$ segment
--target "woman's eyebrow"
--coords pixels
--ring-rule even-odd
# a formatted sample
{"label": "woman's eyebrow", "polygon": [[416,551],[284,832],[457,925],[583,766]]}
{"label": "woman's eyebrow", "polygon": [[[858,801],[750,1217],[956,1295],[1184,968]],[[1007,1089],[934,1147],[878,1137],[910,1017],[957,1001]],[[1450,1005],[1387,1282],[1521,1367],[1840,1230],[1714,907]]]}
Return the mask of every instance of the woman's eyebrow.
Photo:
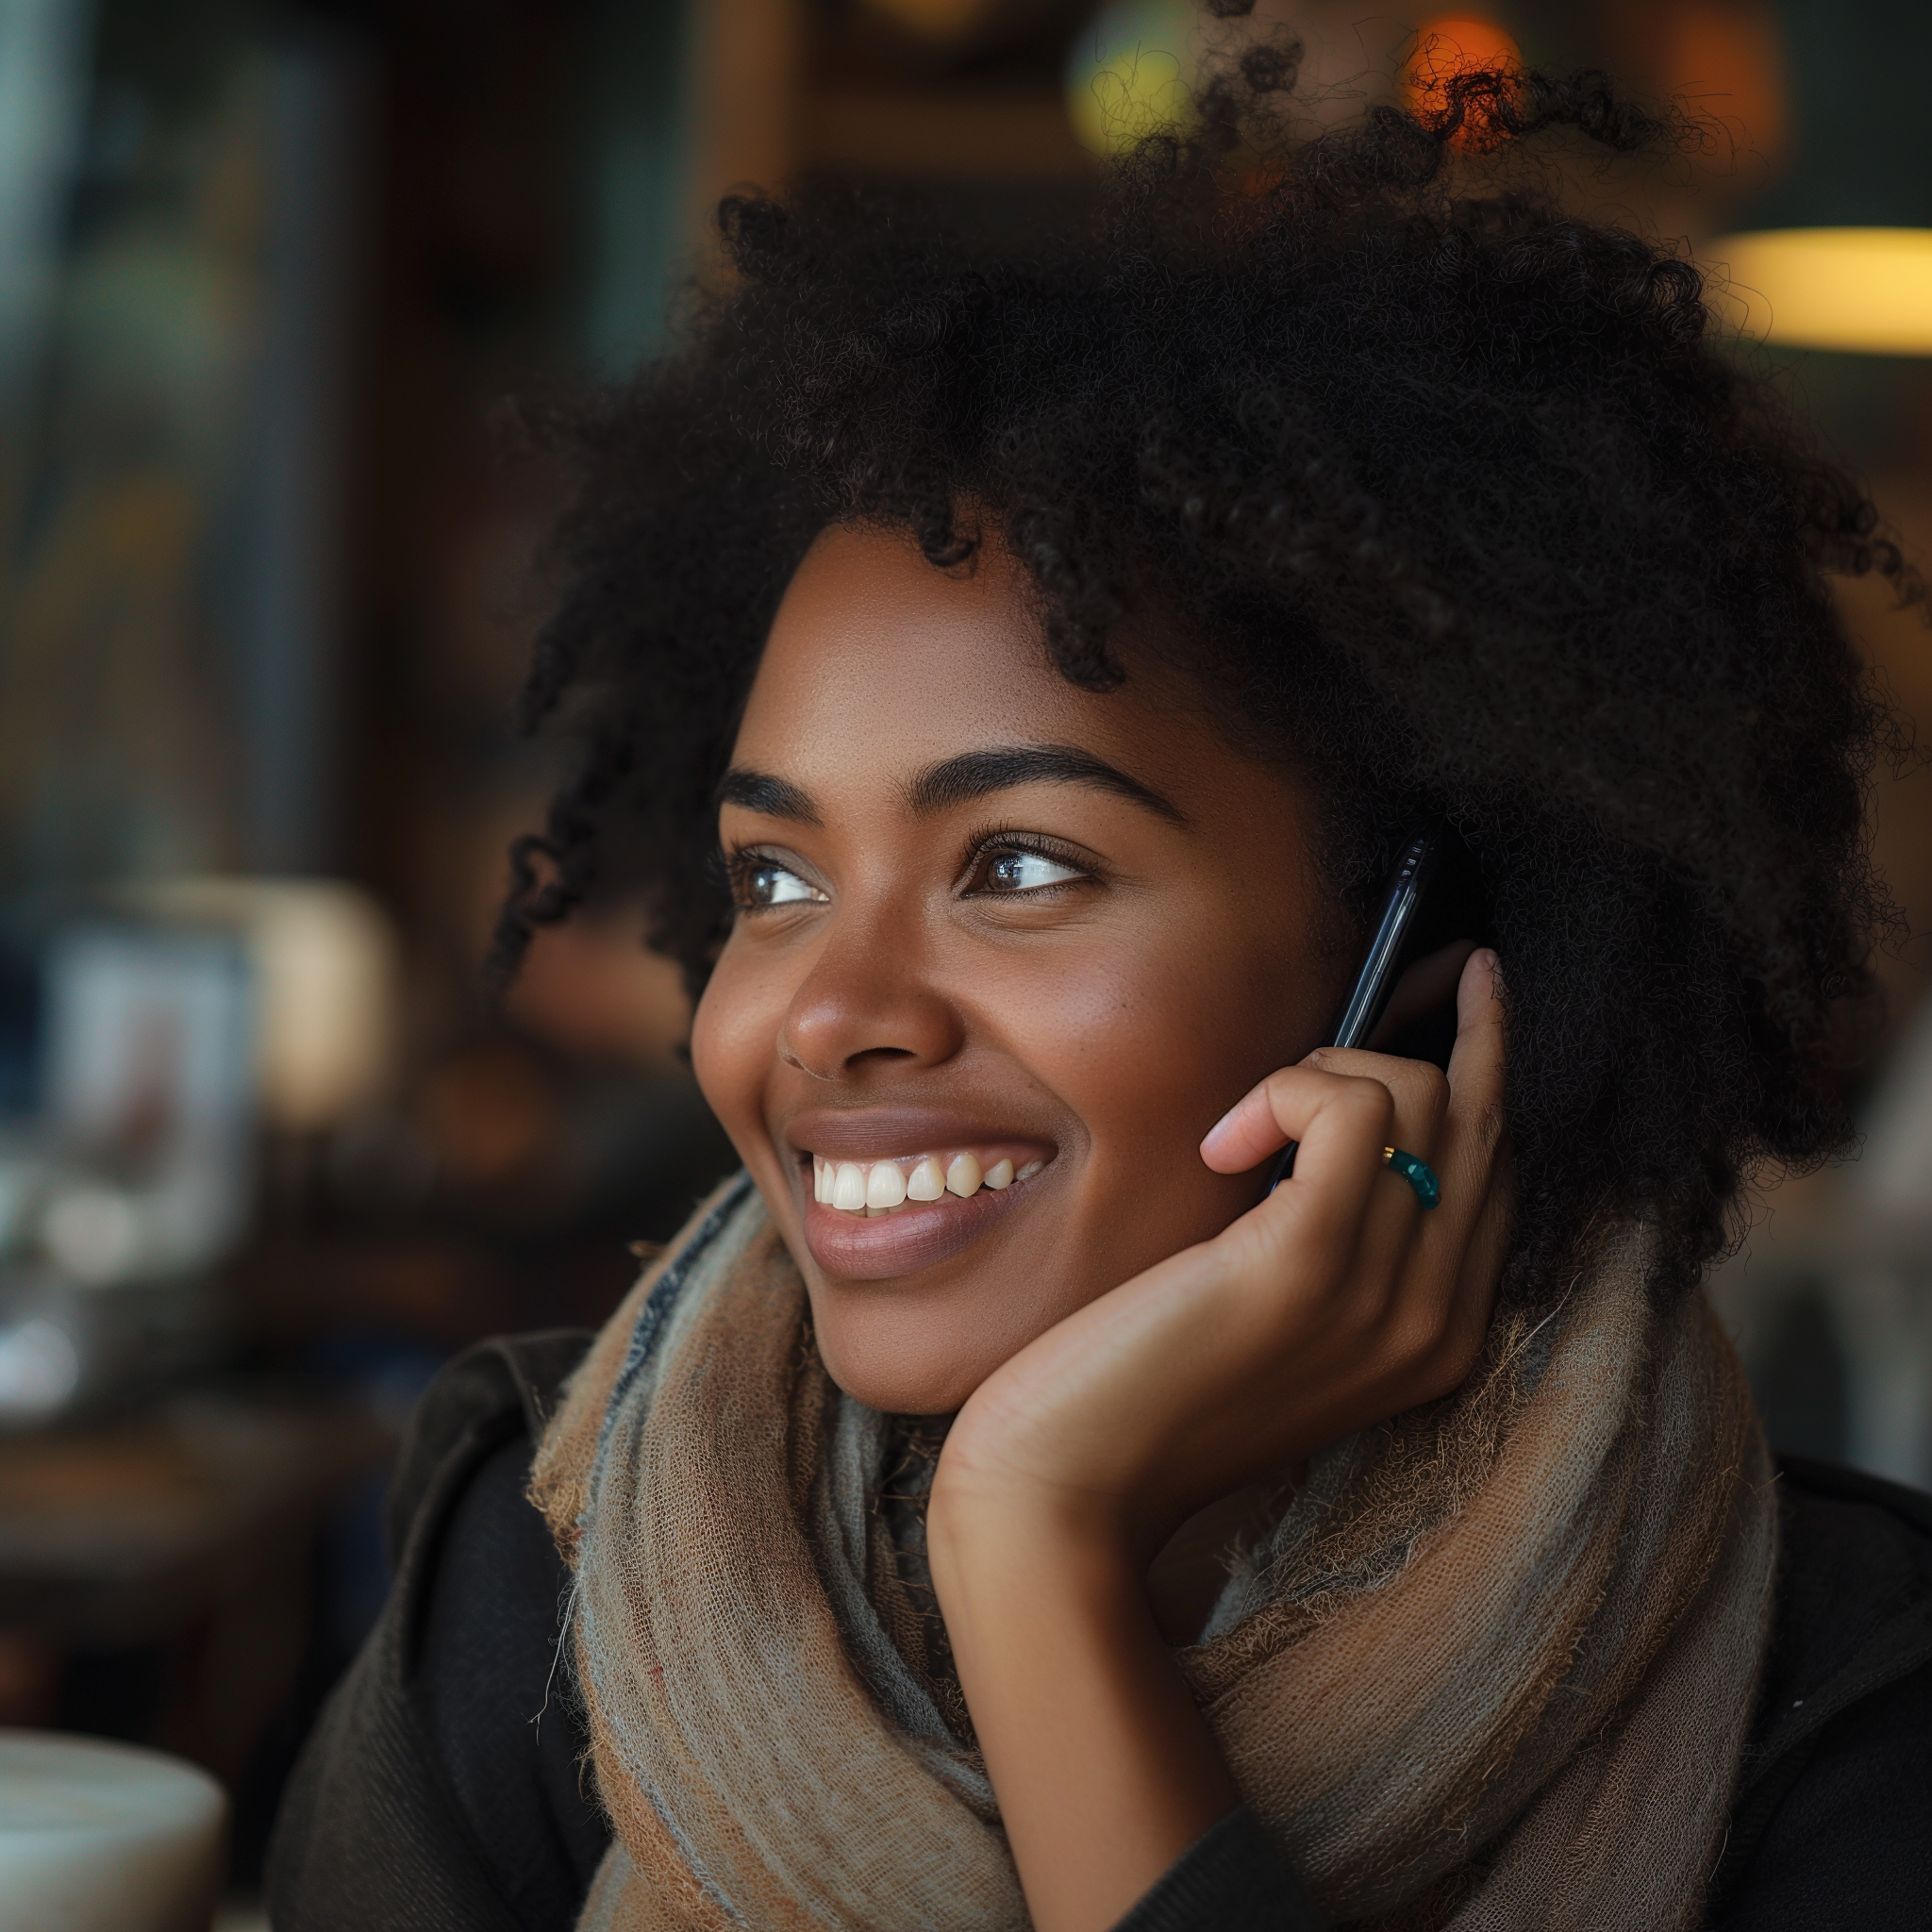
{"label": "woman's eyebrow", "polygon": [[816,827],[823,824],[819,812],[808,793],[801,788],[782,778],[750,769],[734,767],[727,772],[716,789],[717,805],[732,804],[761,815],[783,819]]}
{"label": "woman's eyebrow", "polygon": [[1076,747],[1048,744],[995,746],[955,756],[926,768],[906,784],[906,796],[915,814],[933,814],[1011,787],[1037,782],[1073,783],[1093,787],[1124,797],[1176,825],[1187,824],[1185,814],[1160,792],[1094,755]]}

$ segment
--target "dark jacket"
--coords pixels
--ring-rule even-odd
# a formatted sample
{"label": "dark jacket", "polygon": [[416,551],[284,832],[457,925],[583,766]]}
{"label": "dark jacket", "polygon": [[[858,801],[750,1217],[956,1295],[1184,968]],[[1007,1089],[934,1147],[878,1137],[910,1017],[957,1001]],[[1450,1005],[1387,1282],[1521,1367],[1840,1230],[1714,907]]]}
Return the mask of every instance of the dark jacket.
{"label": "dark jacket", "polygon": [[[609,1837],[584,1763],[587,1746],[558,1635],[566,1573],[525,1493],[533,1441],[590,1338],[561,1331],[483,1343],[448,1367],[425,1398],[405,1446],[390,1502],[390,1539],[398,1578],[380,1623],[325,1711],[286,1797],[270,1864],[270,1902],[275,1932],[568,1932]],[[1721,1932],[1920,1932],[1932,1924],[1932,1498],[1825,1464],[1783,1463],[1779,1501],[1783,1546],[1773,1644],[1708,1919]],[[1209,1831],[1133,1909],[1116,1932],[1316,1932],[1322,1922],[1244,1808]]]}

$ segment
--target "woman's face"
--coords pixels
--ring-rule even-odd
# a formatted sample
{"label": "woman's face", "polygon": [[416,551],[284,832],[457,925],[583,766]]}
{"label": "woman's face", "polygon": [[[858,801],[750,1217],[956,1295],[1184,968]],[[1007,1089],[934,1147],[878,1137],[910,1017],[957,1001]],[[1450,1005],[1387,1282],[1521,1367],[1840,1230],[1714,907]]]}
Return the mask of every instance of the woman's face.
{"label": "woman's face", "polygon": [[1148,666],[1125,641],[1126,684],[1105,695],[1074,689],[1050,665],[1016,565],[990,543],[969,575],[939,572],[898,534],[837,528],[820,539],[786,592],[757,675],[723,794],[721,834],[741,911],[696,1015],[692,1056],[703,1090],[753,1174],[808,1286],[819,1351],[839,1385],[871,1406],[893,1412],[949,1413],[1014,1352],[1077,1307],[1184,1246],[1214,1234],[1258,1197],[1262,1177],[1215,1175],[1196,1151],[1204,1132],[1252,1083],[1313,1048],[1344,991],[1352,958],[1311,857],[1312,801],[1292,775],[1231,748],[1185,681]]}

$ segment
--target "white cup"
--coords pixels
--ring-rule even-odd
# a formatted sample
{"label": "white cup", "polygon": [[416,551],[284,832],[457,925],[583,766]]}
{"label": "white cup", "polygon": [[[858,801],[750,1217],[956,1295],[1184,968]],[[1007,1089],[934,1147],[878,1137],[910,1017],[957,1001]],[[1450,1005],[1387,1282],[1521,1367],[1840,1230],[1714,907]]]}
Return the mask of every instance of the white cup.
{"label": "white cup", "polygon": [[192,1764],[144,1749],[60,1734],[0,1728],[0,1932],[208,1932],[220,1887],[226,1811],[226,1797],[215,1780]]}

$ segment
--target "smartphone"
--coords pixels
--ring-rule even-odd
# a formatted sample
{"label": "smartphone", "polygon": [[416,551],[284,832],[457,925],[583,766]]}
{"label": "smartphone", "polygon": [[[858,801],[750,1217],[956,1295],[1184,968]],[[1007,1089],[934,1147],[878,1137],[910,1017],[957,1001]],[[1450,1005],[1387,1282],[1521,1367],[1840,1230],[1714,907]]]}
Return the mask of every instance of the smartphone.
{"label": "smartphone", "polygon": [[[1446,829],[1433,823],[1411,834],[1400,850],[1364,960],[1325,1045],[1349,1049],[1366,1043],[1382,1014],[1401,971],[1406,968],[1418,949],[1413,943],[1424,924],[1422,916],[1442,874]],[[1269,1178],[1269,1192],[1292,1173],[1297,1142],[1290,1141],[1277,1158]]]}

